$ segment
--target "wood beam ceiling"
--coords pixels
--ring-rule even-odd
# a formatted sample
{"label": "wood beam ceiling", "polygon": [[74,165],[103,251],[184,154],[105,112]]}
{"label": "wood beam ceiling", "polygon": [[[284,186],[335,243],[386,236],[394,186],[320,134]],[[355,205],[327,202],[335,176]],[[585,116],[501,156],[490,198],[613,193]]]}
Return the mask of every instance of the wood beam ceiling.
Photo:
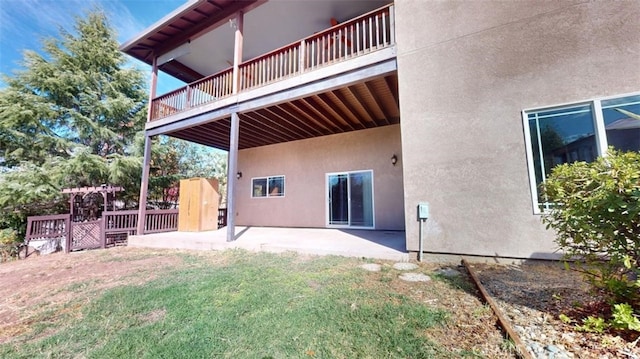
{"label": "wood beam ceiling", "polygon": [[[240,113],[239,149],[243,149],[328,135],[360,130],[399,123],[399,108],[397,104],[397,94],[393,92],[397,84],[396,73],[348,86],[330,90],[290,101],[266,106],[256,110]],[[230,118],[224,118],[196,126],[179,130],[168,135],[223,149],[228,149],[229,143]]]}

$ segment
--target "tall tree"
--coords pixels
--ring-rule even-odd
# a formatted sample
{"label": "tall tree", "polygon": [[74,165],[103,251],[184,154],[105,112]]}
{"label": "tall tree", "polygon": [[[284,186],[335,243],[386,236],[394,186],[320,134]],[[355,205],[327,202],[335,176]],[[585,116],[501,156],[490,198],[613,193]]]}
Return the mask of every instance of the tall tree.
{"label": "tall tree", "polygon": [[94,9],[84,17],[76,17],[73,32],[60,28],[59,37],[43,40],[41,52],[24,51],[22,67],[11,76],[2,75],[7,87],[0,91],[0,166],[3,170],[0,176],[0,218],[8,214],[25,213],[34,206],[50,207],[62,201],[59,189],[70,186],[93,186],[109,183],[125,186],[127,200],[136,200],[139,186],[141,160],[139,131],[143,129],[146,112],[146,93],[143,73],[138,69],[127,65],[125,57],[119,50],[115,34],[102,11]]}

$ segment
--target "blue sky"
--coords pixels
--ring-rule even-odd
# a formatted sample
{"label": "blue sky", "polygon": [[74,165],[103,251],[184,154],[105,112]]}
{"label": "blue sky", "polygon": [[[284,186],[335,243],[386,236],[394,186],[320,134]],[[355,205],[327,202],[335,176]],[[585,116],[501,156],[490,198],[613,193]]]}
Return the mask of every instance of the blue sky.
{"label": "blue sky", "polygon": [[[18,62],[22,59],[22,51],[28,49],[40,52],[41,46],[41,39],[58,35],[59,25],[69,31],[73,31],[74,16],[82,16],[97,5],[105,11],[111,25],[117,31],[119,43],[128,40],[184,3],[187,0],[0,0],[0,72],[9,75],[15,70],[19,68]],[[165,76],[159,80],[158,94],[164,93],[180,86],[179,82],[167,81]],[[138,61],[131,59],[131,62],[143,68],[145,72],[150,73],[149,67],[141,65]],[[5,87],[4,83],[0,82],[0,88]]]}

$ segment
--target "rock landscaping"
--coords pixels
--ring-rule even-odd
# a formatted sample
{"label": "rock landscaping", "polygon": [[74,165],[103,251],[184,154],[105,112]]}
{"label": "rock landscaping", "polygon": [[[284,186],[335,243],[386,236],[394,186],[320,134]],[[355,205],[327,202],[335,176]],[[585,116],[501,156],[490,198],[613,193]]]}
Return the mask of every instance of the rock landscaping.
{"label": "rock landscaping", "polygon": [[640,349],[637,345],[638,339],[627,338],[607,333],[589,333],[576,330],[576,322],[566,323],[559,319],[561,314],[572,316],[581,311],[584,318],[591,308],[603,300],[592,293],[580,274],[574,271],[564,269],[563,264],[556,262],[532,262],[519,265],[499,265],[473,264],[473,267],[485,288],[494,299],[502,312],[506,316],[533,358],[539,359],[592,358],[621,358],[636,359],[640,358]]}

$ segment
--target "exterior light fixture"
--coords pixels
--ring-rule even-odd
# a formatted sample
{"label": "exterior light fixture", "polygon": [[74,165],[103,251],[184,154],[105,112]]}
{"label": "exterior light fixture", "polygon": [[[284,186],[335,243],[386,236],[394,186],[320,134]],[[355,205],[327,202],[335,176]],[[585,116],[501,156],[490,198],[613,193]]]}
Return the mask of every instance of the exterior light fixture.
{"label": "exterior light fixture", "polygon": [[391,158],[391,162],[394,167],[397,163],[398,159],[396,155],[394,154]]}
{"label": "exterior light fixture", "polygon": [[238,178],[236,179],[241,179],[242,177],[242,172],[237,172],[236,177]]}

